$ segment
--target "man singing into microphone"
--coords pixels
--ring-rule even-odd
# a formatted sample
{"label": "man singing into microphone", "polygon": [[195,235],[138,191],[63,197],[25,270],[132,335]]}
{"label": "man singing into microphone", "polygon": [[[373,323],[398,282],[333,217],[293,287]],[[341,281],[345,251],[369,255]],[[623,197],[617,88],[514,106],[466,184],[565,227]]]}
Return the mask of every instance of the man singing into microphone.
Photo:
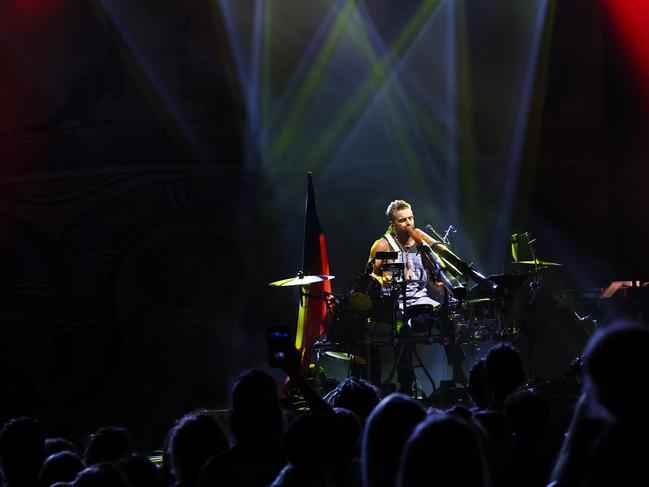
{"label": "man singing into microphone", "polygon": [[[385,234],[372,245],[369,258],[372,265],[372,274],[384,285],[384,294],[393,294],[399,304],[396,320],[398,335],[404,337],[411,333],[415,320],[415,316],[407,316],[409,322],[403,323],[403,295],[400,284],[390,282],[384,278],[382,270],[385,260],[376,258],[377,252],[397,252],[396,263],[405,263],[404,270],[406,285],[405,293],[406,309],[423,309],[436,307],[440,303],[431,297],[429,287],[435,287],[439,294],[441,286],[433,283],[434,278],[424,264],[416,243],[423,242],[434,245],[437,241],[424,232],[416,228],[411,205],[403,200],[395,200],[390,203],[386,211],[389,226]],[[415,376],[412,366],[412,346],[400,344],[397,371],[397,379],[400,391],[412,395],[414,391]],[[461,350],[453,344],[446,344],[445,348],[449,364],[453,366],[453,380],[459,382],[466,382],[461,366]],[[432,320],[430,313],[426,318]],[[390,287],[396,292],[391,293]]]}

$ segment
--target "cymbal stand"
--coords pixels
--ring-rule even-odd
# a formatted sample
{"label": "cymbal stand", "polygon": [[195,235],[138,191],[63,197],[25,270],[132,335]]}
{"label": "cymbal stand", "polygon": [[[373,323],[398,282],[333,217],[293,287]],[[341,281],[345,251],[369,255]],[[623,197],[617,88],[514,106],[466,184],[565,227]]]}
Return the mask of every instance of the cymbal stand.
{"label": "cymbal stand", "polygon": [[[534,244],[537,238],[531,238],[530,234],[526,232],[525,237],[531,253],[534,264],[533,271],[533,277],[529,285],[529,294],[528,305],[529,309],[533,310],[528,317],[525,317],[522,321],[526,323],[527,326],[530,326],[529,320],[534,318],[534,308],[536,296],[542,285],[541,269]],[[533,334],[527,329],[528,349],[528,377],[531,381],[533,369],[532,362],[534,343]]]}

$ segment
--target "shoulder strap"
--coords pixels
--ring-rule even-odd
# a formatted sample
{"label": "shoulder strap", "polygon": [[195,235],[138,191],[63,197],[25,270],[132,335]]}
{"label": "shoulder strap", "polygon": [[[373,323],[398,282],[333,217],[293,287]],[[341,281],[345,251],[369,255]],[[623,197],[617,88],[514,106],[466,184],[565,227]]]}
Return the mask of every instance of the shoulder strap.
{"label": "shoulder strap", "polygon": [[392,251],[399,252],[401,251],[400,247],[399,247],[394,238],[390,233],[386,233],[385,232],[384,237],[388,242]]}

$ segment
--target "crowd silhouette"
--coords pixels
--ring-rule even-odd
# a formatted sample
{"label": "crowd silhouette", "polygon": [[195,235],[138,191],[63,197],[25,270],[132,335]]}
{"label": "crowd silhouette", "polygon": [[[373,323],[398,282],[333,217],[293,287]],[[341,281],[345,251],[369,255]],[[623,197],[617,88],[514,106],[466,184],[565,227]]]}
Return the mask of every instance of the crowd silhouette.
{"label": "crowd silhouette", "polygon": [[472,368],[469,379],[470,405],[437,409],[398,392],[382,397],[377,389],[360,378],[349,377],[323,398],[314,392],[296,362],[288,361],[285,368],[295,387],[301,390],[308,407],[303,411],[284,411],[274,378],[260,370],[248,370],[238,378],[232,390],[230,414],[226,423],[207,411],[192,411],[177,420],[166,436],[161,463],[155,465],[147,455],[133,451],[129,430],[115,426],[103,427],[76,443],[72,438],[46,438],[44,423],[33,417],[17,417],[5,423],[0,432],[0,460],[4,487],[299,487],[376,487],[473,486],[480,487],[539,486],[560,487],[581,486],[646,485],[644,441],[649,437],[649,423],[645,409],[649,399],[649,362],[643,356],[649,348],[649,327],[633,323],[615,323],[598,330],[584,349],[579,393],[570,422],[554,416],[551,398],[526,384],[519,352],[509,344],[498,344]]}

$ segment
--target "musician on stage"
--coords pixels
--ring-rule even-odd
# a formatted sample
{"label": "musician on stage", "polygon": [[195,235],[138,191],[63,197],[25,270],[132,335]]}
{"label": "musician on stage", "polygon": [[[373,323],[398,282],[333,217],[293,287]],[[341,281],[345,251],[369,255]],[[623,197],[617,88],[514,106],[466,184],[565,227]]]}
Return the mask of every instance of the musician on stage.
{"label": "musician on stage", "polygon": [[403,256],[406,255],[407,302],[408,306],[424,304],[438,305],[438,302],[430,298],[427,287],[429,283],[428,272],[417,249],[415,238],[405,229],[409,227],[414,228],[416,233],[427,243],[431,244],[437,241],[416,227],[411,205],[403,200],[395,200],[389,204],[386,213],[389,222],[389,226],[385,234],[379,239],[374,242],[370,251],[370,259],[373,263],[372,272],[376,278],[382,279],[381,267],[384,260],[375,258],[377,252],[399,252],[397,262],[402,263]]}
{"label": "musician on stage", "polygon": [[[373,277],[383,284],[384,294],[389,294],[391,288],[399,304],[396,319],[398,336],[405,337],[411,333],[412,322],[403,323],[403,297],[400,284],[390,282],[389,275],[381,270],[385,260],[376,258],[377,252],[397,252],[396,263],[403,263],[405,258],[405,274],[406,284],[405,297],[407,309],[413,306],[429,305],[431,309],[438,306],[439,302],[432,298],[434,288],[438,295],[443,289],[442,285],[434,282],[434,277],[424,264],[417,245],[417,240],[430,244],[438,243],[432,237],[415,227],[415,221],[411,205],[403,200],[395,200],[390,203],[386,211],[389,226],[385,234],[372,244],[369,260]],[[398,351],[397,379],[400,391],[412,396],[415,377],[412,362],[413,346],[401,344]],[[450,343],[444,343],[449,364],[453,366],[453,380],[459,382],[466,382],[461,366],[462,356],[460,347]],[[432,316],[427,317],[432,320]]]}

